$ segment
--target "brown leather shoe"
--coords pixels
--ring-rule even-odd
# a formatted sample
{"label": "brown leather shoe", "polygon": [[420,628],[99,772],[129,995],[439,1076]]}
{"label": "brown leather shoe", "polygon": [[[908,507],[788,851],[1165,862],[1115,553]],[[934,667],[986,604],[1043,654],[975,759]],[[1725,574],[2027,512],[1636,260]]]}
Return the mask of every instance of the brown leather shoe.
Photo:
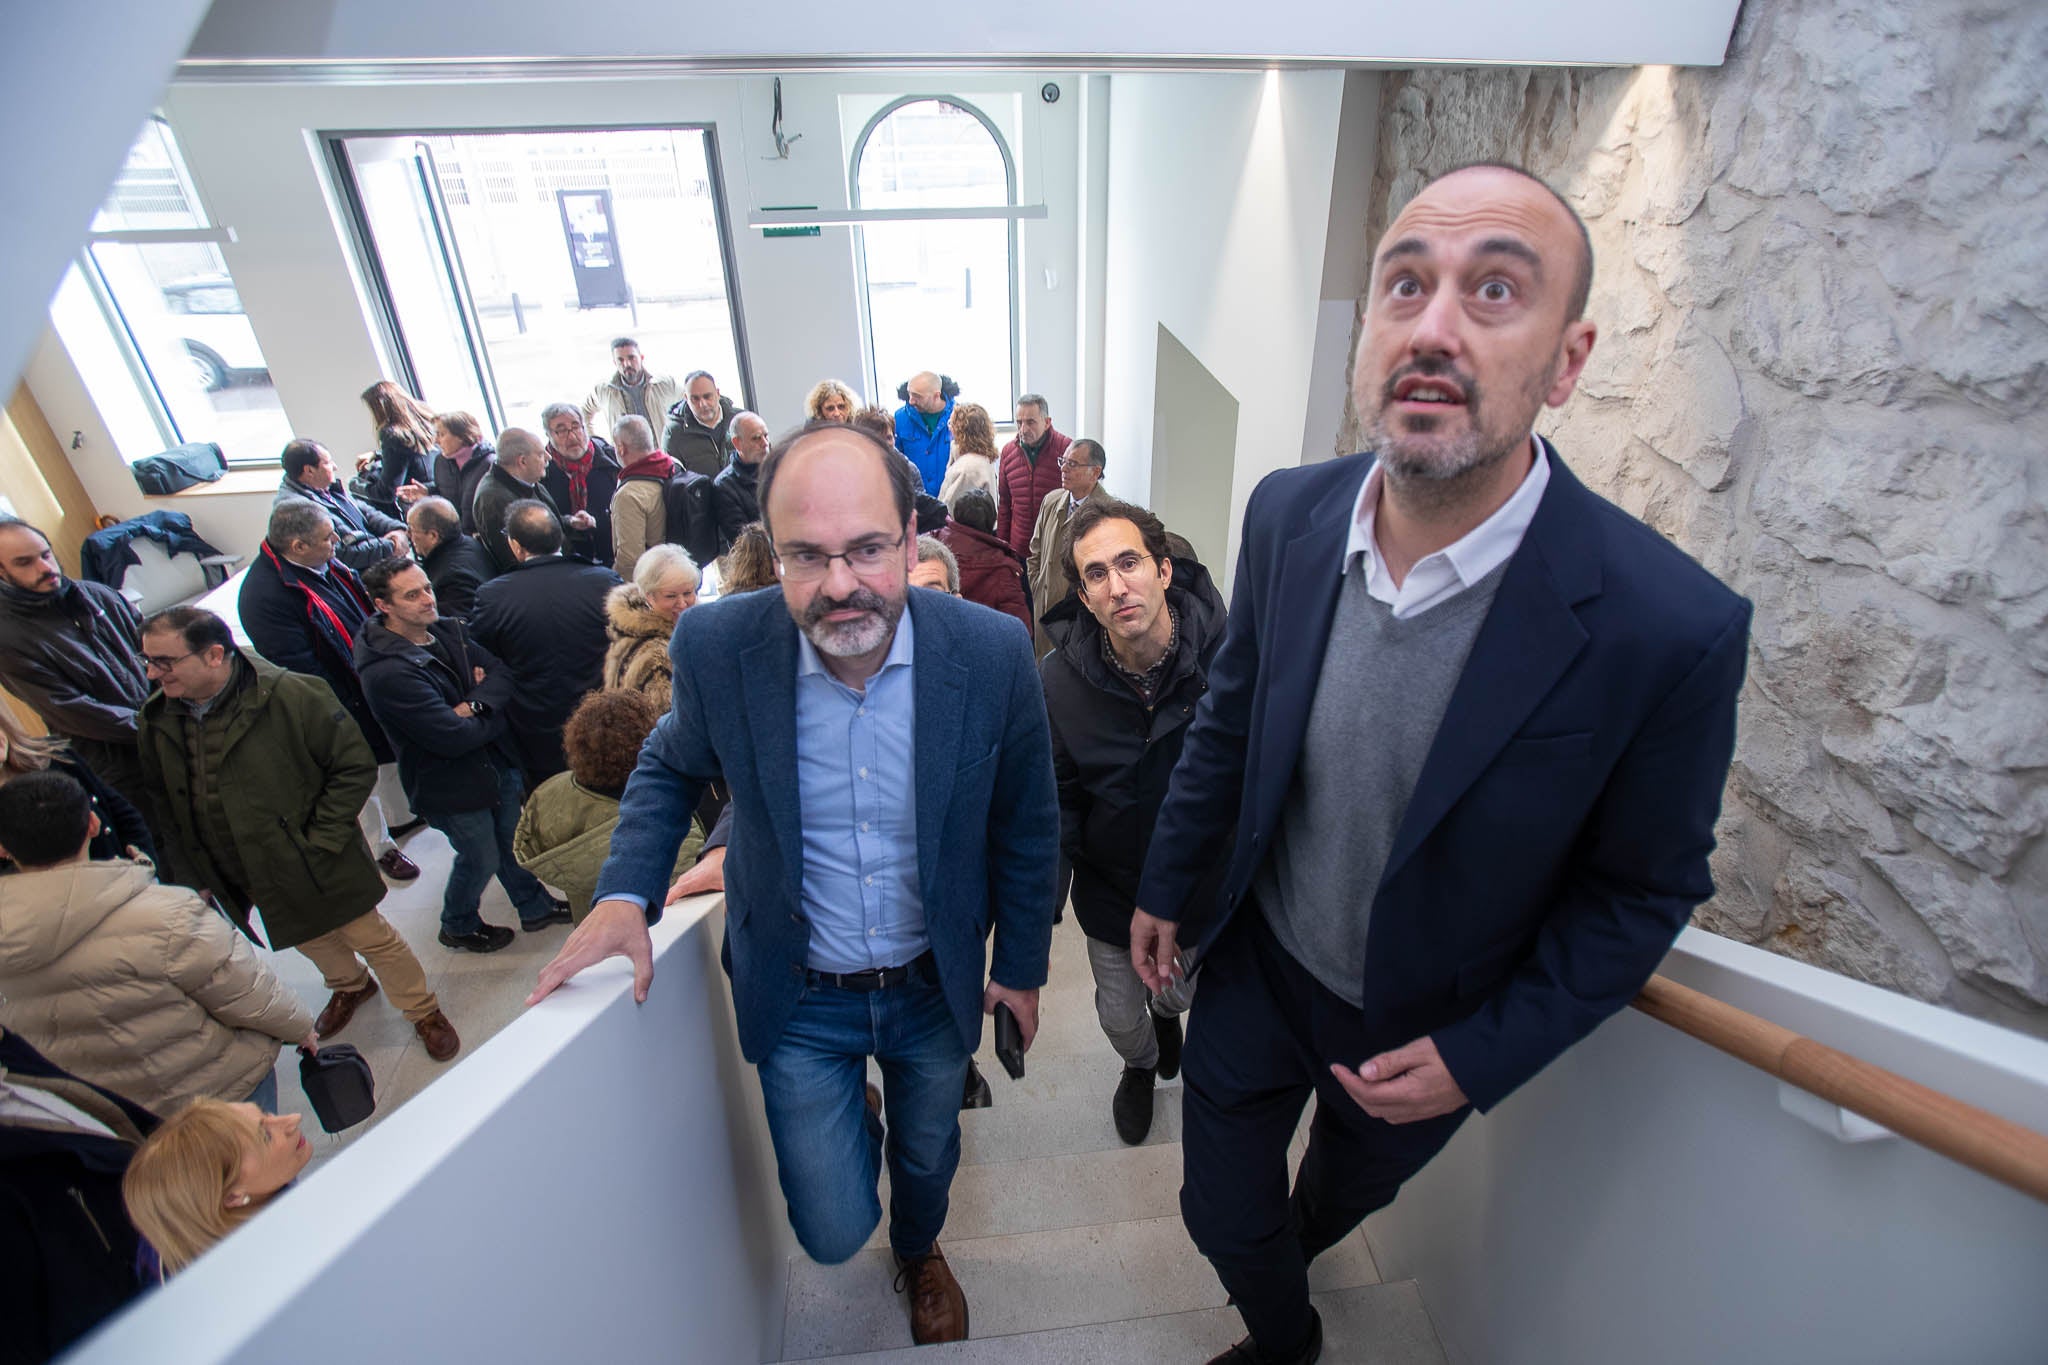
{"label": "brown leather shoe", "polygon": [[438,1062],[445,1062],[456,1055],[461,1045],[457,1032],[439,1009],[414,1024],[416,1034],[422,1041],[431,1059]]}
{"label": "brown leather shoe", "polygon": [[329,1001],[316,1019],[315,1032],[319,1039],[327,1039],[347,1026],[359,1006],[378,993],[378,985],[374,977],[369,977],[364,986],[354,991],[338,991],[331,994]]}
{"label": "brown leather shoe", "polygon": [[938,1246],[935,1242],[927,1254],[898,1262],[899,1270],[895,1283],[897,1292],[908,1290],[913,1340],[918,1345],[967,1340],[969,1332],[968,1306],[963,1292]]}
{"label": "brown leather shoe", "polygon": [[419,877],[420,869],[413,861],[394,846],[377,859],[377,865],[384,876],[396,881],[410,881]]}

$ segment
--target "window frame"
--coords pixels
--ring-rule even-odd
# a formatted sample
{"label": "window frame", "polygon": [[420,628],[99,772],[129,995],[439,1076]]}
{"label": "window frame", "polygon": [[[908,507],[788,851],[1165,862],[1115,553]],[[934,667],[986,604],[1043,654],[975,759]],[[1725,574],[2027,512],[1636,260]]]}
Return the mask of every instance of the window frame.
{"label": "window frame", "polygon": [[[315,134],[323,148],[332,186],[345,211],[345,245],[375,314],[371,319],[396,374],[392,378],[417,395],[419,385],[345,145],[350,138],[408,138],[632,132],[701,133],[705,140],[705,162],[731,322],[741,392],[757,403],[746,321],[716,123],[693,121],[633,121],[621,123],[525,124],[325,129]],[[488,351],[475,356],[474,348],[489,345],[480,335],[469,339],[475,364],[489,366]],[[486,403],[498,401],[498,395],[486,389]]]}
{"label": "window frame", "polygon": [[[235,240],[234,232],[215,223],[191,175],[175,127],[161,111],[152,111],[143,126],[159,125],[179,183],[179,187],[199,225],[175,228],[128,228],[88,231],[74,263],[93,300],[165,449],[188,440],[93,249],[102,244],[137,246],[187,244],[231,245]],[[275,455],[229,455],[222,449],[229,470],[265,469],[276,466]],[[239,302],[241,293],[223,252],[222,268]],[[131,455],[121,451],[125,466],[159,452]]]}
{"label": "window frame", "polygon": [[[860,165],[873,133],[888,117],[907,106],[930,101],[950,106],[974,117],[989,135],[1003,159],[1005,179],[1005,206],[1014,209],[1020,207],[1016,159],[999,126],[980,108],[962,96],[936,93],[917,93],[900,96],[884,104],[867,121],[854,142],[848,165],[848,201],[851,208],[860,210]],[[1021,392],[1021,279],[1019,219],[1013,215],[1007,219],[1009,327],[1008,348],[1012,405]],[[883,381],[876,361],[864,225],[854,225],[854,240],[859,316],[869,392],[881,407]],[[905,218],[897,222],[939,222],[956,221],[937,214],[929,219]],[[1011,414],[990,414],[1001,425]]]}

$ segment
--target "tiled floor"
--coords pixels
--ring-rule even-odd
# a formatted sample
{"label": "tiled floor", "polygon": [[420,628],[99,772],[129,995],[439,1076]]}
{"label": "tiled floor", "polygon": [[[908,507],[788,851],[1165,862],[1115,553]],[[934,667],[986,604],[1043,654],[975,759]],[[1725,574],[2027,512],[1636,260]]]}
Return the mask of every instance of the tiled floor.
{"label": "tiled floor", "polygon": [[[413,948],[445,1013],[462,1038],[463,1051],[447,1064],[432,1062],[401,1014],[382,993],[362,1005],[348,1027],[328,1041],[354,1044],[369,1061],[376,1082],[377,1112],[362,1124],[335,1135],[322,1134],[300,1087],[296,1054],[285,1052],[278,1071],[281,1111],[306,1113],[305,1131],[315,1145],[315,1167],[382,1120],[518,1015],[540,969],[568,937],[569,926],[557,926],[536,934],[518,933],[513,944],[494,954],[480,955],[446,949],[437,942],[441,893],[454,854],[443,835],[427,827],[401,840],[403,849],[421,868],[420,878],[408,883],[387,882],[388,893],[380,908]],[[296,951],[266,954],[274,970],[317,1013],[329,995],[314,964]],[[494,880],[483,897],[482,914],[487,921],[516,928],[517,917],[501,887]]]}

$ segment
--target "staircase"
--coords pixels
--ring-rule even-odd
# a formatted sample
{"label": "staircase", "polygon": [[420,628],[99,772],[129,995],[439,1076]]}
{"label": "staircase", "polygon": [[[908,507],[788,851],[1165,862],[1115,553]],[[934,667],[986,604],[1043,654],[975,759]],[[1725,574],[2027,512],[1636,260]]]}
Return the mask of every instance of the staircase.
{"label": "staircase", "polygon": [[[876,1362],[1000,1362],[1004,1365],[1076,1365],[1080,1362],[1204,1362],[1243,1334],[1214,1274],[1188,1238],[1179,1213],[1181,1092],[1179,1080],[1159,1086],[1152,1133],[1140,1147],[1125,1147],[1114,1132],[1109,1105],[1122,1065],[1097,1026],[1083,937],[1071,918],[1055,927],[1049,984],[1041,995],[1041,1025],[1022,1081],[1012,1082],[993,1058],[991,1029],[977,1059],[994,1092],[994,1108],[961,1113],[963,1155],[941,1244],[969,1302],[972,1340],[938,1347],[912,1347],[904,1298],[894,1293],[885,1219],[865,1250],[840,1267],[822,1267],[800,1254],[790,1259],[782,1359]],[[1382,1283],[1362,1233],[1356,1233],[1313,1265],[1310,1283],[1325,1323],[1326,1362],[1368,1361],[1378,1365],[1443,1365],[1445,1358],[1414,1282]]]}

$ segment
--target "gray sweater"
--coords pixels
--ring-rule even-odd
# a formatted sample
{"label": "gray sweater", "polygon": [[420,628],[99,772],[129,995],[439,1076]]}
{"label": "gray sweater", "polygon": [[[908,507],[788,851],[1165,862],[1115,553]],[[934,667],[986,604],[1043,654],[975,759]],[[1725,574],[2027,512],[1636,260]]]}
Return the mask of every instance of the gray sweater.
{"label": "gray sweater", "polygon": [[1279,943],[1325,986],[1354,1007],[1361,1007],[1366,942],[1372,904],[1385,864],[1450,698],[1503,575],[1504,564],[1449,600],[1404,620],[1368,594],[1364,564],[1354,560],[1343,582],[1298,764],[1269,856],[1255,877],[1254,891]]}

